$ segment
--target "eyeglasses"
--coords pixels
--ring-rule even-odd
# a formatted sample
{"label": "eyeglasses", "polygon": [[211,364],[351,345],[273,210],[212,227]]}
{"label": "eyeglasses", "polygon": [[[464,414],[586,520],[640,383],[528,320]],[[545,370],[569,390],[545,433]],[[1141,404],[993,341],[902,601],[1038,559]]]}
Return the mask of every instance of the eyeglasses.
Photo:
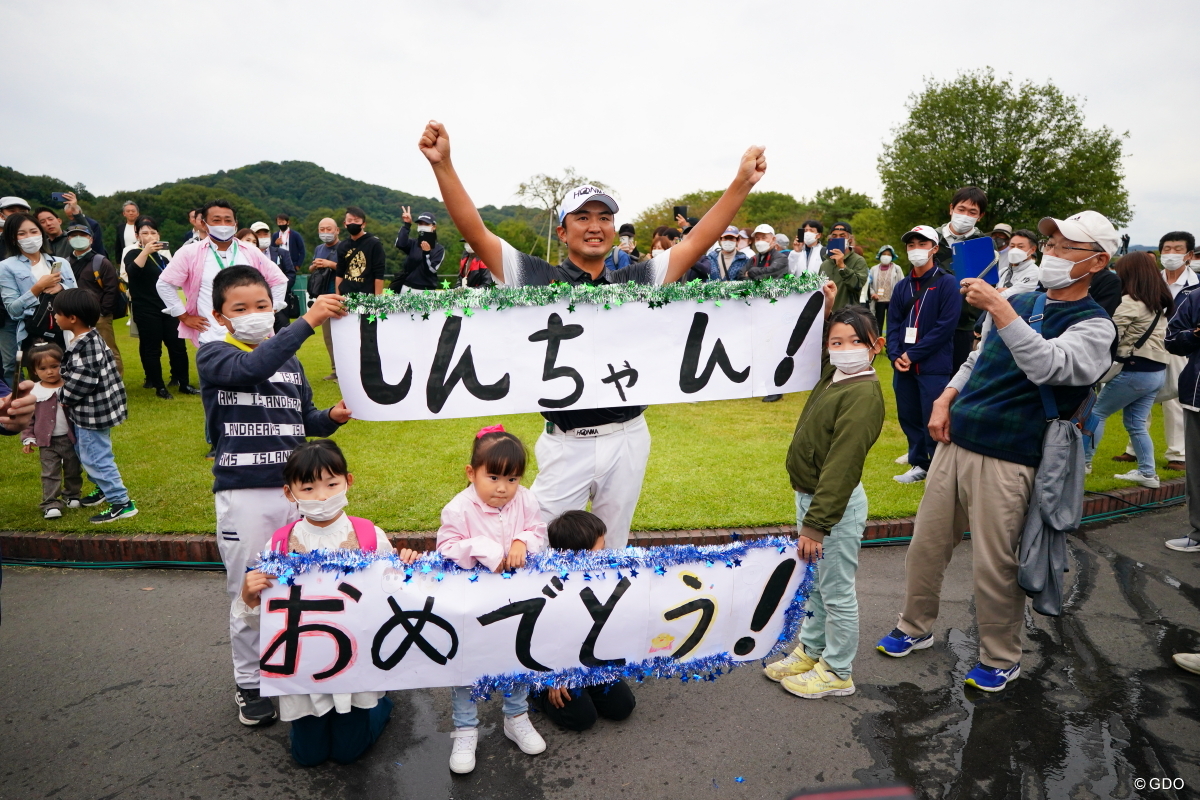
{"label": "eyeglasses", "polygon": [[1043,253],[1050,252],[1055,250],[1064,251],[1074,250],[1088,252],[1105,252],[1100,248],[1077,247],[1073,247],[1061,244],[1055,244],[1048,241],[1041,244],[1039,248]]}

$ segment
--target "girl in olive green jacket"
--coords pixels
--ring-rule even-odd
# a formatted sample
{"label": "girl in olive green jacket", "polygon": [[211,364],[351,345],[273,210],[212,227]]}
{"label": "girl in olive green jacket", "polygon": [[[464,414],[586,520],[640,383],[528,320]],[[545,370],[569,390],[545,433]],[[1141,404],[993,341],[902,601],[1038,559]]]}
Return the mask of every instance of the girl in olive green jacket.
{"label": "girl in olive green jacket", "polygon": [[860,481],[867,454],[880,435],[884,417],[883,395],[871,362],[884,346],[873,316],[851,305],[830,315],[836,290],[832,283],[824,287],[826,320],[821,377],[809,396],[799,420],[787,456],[787,468],[796,499],[799,555],[810,561],[820,559],[798,645],[790,655],[765,667],[765,674],[792,694],[806,698],[849,695],[855,692],[851,674],[858,641],[858,606],[855,584],[859,550],[867,518],[867,500]]}

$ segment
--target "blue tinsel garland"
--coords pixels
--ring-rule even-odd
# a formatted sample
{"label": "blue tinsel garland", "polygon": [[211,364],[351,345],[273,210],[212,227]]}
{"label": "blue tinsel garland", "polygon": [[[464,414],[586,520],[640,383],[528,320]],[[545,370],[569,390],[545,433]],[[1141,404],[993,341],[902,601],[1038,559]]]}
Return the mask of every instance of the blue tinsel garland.
{"label": "blue tinsel garland", "polygon": [[[630,547],[623,550],[582,551],[545,551],[528,555],[523,571],[554,574],[564,578],[573,572],[583,572],[585,581],[595,572],[599,578],[611,571],[636,577],[640,569],[663,574],[667,568],[697,562],[709,568],[737,568],[750,549],[775,548],[781,553],[795,548],[795,540],[784,536],[749,540],[740,540],[724,545],[674,545],[648,548]],[[678,678],[683,682],[710,681],[747,661],[723,653],[681,661],[659,656],[619,667],[583,667],[547,672],[528,672],[482,677],[473,685],[473,698],[484,699],[494,692],[509,693],[517,685],[528,685],[538,689],[553,687],[572,688],[610,683],[621,678],[641,682],[647,677]],[[441,581],[446,574],[469,573],[473,582],[490,571],[480,564],[468,571],[435,552],[425,554],[411,565],[404,564],[396,555],[337,549],[285,555],[273,551],[264,552],[257,568],[289,585],[300,575],[312,572],[353,574],[383,560],[406,574],[406,582],[419,573]],[[783,628],[767,657],[781,653],[785,646],[796,639],[803,619],[808,615],[804,607],[815,578],[816,564],[807,564],[800,584],[785,611]]]}

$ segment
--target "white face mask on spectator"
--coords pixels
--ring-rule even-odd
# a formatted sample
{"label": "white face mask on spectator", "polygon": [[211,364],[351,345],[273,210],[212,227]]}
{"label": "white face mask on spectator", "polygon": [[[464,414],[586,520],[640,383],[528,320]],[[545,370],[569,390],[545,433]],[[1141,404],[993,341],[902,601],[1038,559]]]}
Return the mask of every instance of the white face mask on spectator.
{"label": "white face mask on spectator", "polygon": [[89,247],[91,242],[90,238],[81,236],[69,237],[68,241],[71,247],[75,250],[83,250]]}
{"label": "white face mask on spectator", "polygon": [[960,214],[952,214],[950,222],[951,228],[959,235],[965,234],[971,230],[976,224],[976,219],[968,215]]}
{"label": "white face mask on spectator", "polygon": [[721,250],[726,253],[730,253],[734,251],[736,246],[736,242],[729,240],[720,240],[720,246]]}
{"label": "white face mask on spectator", "polygon": [[1161,254],[1160,259],[1163,268],[1172,271],[1180,269],[1183,266],[1184,254]]}
{"label": "white face mask on spectator", "polygon": [[930,257],[930,250],[922,249],[913,249],[908,251],[907,256],[912,266],[919,268],[927,264]]}
{"label": "white face mask on spectator", "polygon": [[1073,267],[1078,263],[1083,263],[1099,255],[1097,253],[1077,262],[1047,254],[1043,255],[1041,266],[1040,281],[1046,289],[1064,289],[1081,280],[1083,276],[1077,277],[1072,277]]}
{"label": "white face mask on spectator", "polygon": [[870,367],[872,359],[871,351],[867,348],[850,350],[836,350],[830,349],[828,353],[830,364],[846,374],[855,374],[863,371]]}
{"label": "white face mask on spectator", "polygon": [[663,252],[664,252],[662,248],[653,248],[651,252],[652,258],[659,256]]}
{"label": "white face mask on spectator", "polygon": [[344,490],[324,500],[297,500],[298,511],[305,518],[319,522],[329,521],[337,518],[348,504],[346,491]]}
{"label": "white face mask on spectator", "polygon": [[23,253],[28,254],[33,254],[41,249],[43,242],[43,238],[40,234],[18,239],[18,244]]}
{"label": "white face mask on spectator", "polygon": [[236,232],[235,226],[225,225],[208,225],[207,229],[209,237],[217,241],[223,242],[232,239]]}
{"label": "white face mask on spectator", "polygon": [[270,237],[257,237],[258,246],[262,249],[268,248],[271,242]]}
{"label": "white face mask on spectator", "polygon": [[888,265],[892,263],[892,256],[889,254],[882,254],[879,259],[879,263],[883,265]]}
{"label": "white face mask on spectator", "polygon": [[419,233],[427,233],[432,232],[433,228],[429,225],[420,225],[416,226]]}
{"label": "white face mask on spectator", "polygon": [[258,344],[266,340],[273,332],[275,317],[274,312],[267,311],[247,314],[228,319],[232,325],[234,338],[246,344]]}
{"label": "white face mask on spectator", "polygon": [[1008,262],[1013,265],[1016,265],[1022,263],[1030,257],[1028,253],[1021,249],[1016,247],[1010,247],[1008,254]]}
{"label": "white face mask on spectator", "polygon": [[754,247],[757,252],[761,254],[764,254],[772,248],[773,243],[769,241],[759,240],[754,243]]}
{"label": "white face mask on spectator", "polygon": [[804,245],[810,247],[818,241],[818,234],[812,231],[806,231],[803,236]]}
{"label": "white face mask on spectator", "polygon": [[323,243],[328,244],[332,242],[336,239],[336,233],[324,232],[318,234],[320,239]]}

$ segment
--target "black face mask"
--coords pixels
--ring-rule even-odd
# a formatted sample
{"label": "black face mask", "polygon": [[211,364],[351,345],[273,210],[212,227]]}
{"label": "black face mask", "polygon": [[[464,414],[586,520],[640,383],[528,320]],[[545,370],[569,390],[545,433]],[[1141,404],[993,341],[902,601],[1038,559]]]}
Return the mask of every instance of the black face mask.
{"label": "black face mask", "polygon": [[287,231],[289,227],[289,225],[285,223],[283,224],[279,224],[279,228],[280,232]]}
{"label": "black face mask", "polygon": [[351,236],[356,236],[360,234],[362,230],[362,224],[354,223],[347,223],[346,226],[347,231],[349,232]]}

